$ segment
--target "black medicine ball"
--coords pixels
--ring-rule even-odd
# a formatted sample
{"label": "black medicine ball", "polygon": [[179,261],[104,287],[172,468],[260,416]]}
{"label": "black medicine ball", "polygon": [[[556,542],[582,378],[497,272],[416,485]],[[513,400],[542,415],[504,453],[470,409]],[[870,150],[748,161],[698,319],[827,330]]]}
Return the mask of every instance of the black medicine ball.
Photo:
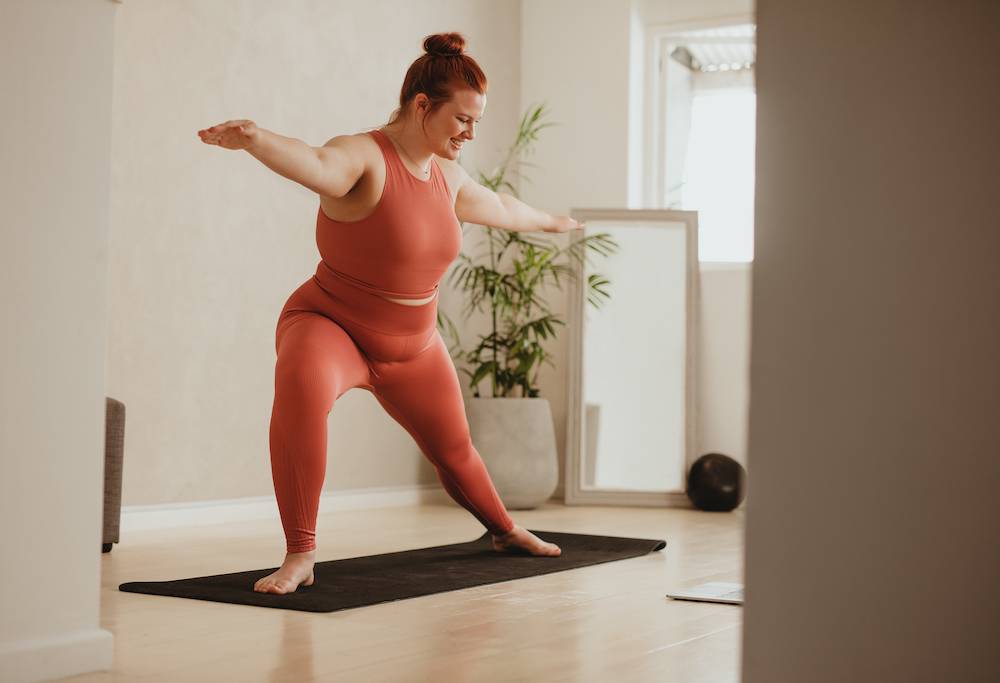
{"label": "black medicine ball", "polygon": [[698,458],[692,465],[687,478],[687,495],[696,508],[707,511],[730,511],[738,506],[746,495],[746,472],[742,465],[728,456],[717,453],[708,453]]}

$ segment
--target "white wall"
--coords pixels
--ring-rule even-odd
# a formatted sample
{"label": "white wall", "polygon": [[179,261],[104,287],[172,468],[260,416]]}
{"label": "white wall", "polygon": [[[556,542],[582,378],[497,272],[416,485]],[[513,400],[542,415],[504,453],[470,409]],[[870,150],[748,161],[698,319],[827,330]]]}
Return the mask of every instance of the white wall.
{"label": "white wall", "polygon": [[627,208],[641,208],[643,204],[643,195],[645,180],[644,166],[646,157],[643,153],[643,146],[648,144],[645,138],[644,121],[645,109],[649,100],[646,83],[649,70],[646,66],[646,44],[643,18],[637,3],[631,2],[630,7],[629,19],[628,68],[629,91],[628,104],[628,188]]}
{"label": "white wall", "polygon": [[747,502],[743,676],[744,683],[1000,681],[1000,654],[996,642],[1000,611],[1000,420],[1000,269],[997,178],[1000,59],[994,45],[1000,32],[1000,5],[994,2],[933,3],[761,0],[758,4],[758,151],[749,458],[752,494]]}
{"label": "white wall", "polygon": [[0,125],[0,203],[3,207],[0,258],[0,314],[4,327],[0,357],[0,503],[4,548],[0,565],[0,679],[6,683],[35,681],[111,666],[114,636],[99,627],[99,607],[104,441],[106,308],[113,16],[115,6],[107,0],[44,2],[9,0],[0,5],[0,88],[4,101]]}
{"label": "white wall", "polygon": [[700,398],[698,417],[698,438],[701,453],[716,452],[727,454],[746,466],[746,455],[749,402],[749,377],[752,264],[724,263],[702,263],[700,284],[701,304],[700,315],[701,341],[698,350],[698,386]]}

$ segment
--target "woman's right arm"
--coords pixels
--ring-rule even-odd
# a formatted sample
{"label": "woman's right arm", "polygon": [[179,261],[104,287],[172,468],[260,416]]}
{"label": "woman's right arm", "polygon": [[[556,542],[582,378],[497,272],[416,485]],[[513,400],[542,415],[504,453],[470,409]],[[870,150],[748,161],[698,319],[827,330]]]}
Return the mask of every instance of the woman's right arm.
{"label": "woman's right arm", "polygon": [[354,186],[365,170],[363,153],[353,135],[338,136],[328,141],[323,147],[315,148],[298,139],[283,136],[259,127],[249,120],[233,120],[199,131],[199,135],[205,144],[215,144],[225,148],[235,150],[244,149],[276,173],[296,182],[321,195],[342,197]]}

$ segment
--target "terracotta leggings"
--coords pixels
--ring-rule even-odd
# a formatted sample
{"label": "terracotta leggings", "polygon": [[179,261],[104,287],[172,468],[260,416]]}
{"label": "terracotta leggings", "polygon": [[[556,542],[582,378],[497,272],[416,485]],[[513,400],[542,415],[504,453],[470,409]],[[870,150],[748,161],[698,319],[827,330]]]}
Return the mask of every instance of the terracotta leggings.
{"label": "terracotta leggings", "polygon": [[320,497],[325,477],[327,454],[327,419],[336,399],[355,386],[370,391],[387,412],[410,434],[437,471],[438,478],[453,499],[468,510],[493,534],[504,534],[515,526],[497,493],[480,456],[472,444],[457,372],[436,324],[437,298],[424,305],[410,306],[389,301],[336,277],[321,261],[316,275],[293,291],[279,315],[276,332],[275,392],[269,434],[272,476],[288,552],[306,552],[316,548],[315,532]]}

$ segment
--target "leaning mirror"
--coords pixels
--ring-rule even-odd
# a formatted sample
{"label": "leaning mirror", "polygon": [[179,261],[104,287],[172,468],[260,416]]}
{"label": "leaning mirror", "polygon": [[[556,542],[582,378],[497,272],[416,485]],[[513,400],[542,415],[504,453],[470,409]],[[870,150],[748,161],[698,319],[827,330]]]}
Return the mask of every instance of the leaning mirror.
{"label": "leaning mirror", "polygon": [[[574,209],[570,215],[587,226],[570,234],[582,257],[573,260],[568,317],[569,377],[565,480],[565,503],[690,507],[684,491],[686,472],[696,456],[695,378],[698,295],[697,213],[693,211]],[[599,234],[618,244],[614,253],[601,252],[593,247]]]}

